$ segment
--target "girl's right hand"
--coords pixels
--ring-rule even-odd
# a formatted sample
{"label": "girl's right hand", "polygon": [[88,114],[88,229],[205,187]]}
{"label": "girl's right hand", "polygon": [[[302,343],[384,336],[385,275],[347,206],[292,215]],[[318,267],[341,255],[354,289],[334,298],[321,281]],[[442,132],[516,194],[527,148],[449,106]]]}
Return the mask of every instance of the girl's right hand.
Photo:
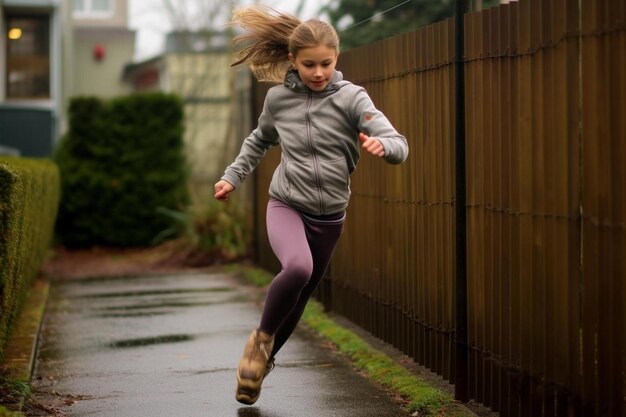
{"label": "girl's right hand", "polygon": [[230,194],[234,189],[233,185],[228,182],[224,180],[219,180],[215,185],[215,192],[214,196],[217,200],[224,201],[228,201]]}

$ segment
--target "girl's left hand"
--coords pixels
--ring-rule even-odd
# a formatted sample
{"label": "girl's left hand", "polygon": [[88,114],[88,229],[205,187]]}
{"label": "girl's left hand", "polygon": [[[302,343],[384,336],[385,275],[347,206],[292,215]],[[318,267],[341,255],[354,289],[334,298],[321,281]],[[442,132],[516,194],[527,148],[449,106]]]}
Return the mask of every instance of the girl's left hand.
{"label": "girl's left hand", "polygon": [[384,147],[380,141],[374,137],[370,137],[363,133],[359,133],[359,139],[361,143],[363,148],[370,153],[376,156],[380,157],[384,157],[385,153]]}

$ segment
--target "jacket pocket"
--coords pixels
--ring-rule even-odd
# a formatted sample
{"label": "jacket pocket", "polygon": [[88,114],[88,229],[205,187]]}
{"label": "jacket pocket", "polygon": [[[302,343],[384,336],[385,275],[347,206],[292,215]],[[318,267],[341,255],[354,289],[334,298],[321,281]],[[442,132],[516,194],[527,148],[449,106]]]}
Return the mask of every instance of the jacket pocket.
{"label": "jacket pocket", "polygon": [[286,185],[288,183],[288,188],[287,192],[289,200],[297,207],[309,212],[319,210],[319,193],[315,176],[316,175],[312,160],[309,159],[301,161],[292,160],[285,158],[282,162]]}
{"label": "jacket pocket", "polygon": [[329,161],[320,161],[320,172],[323,187],[322,192],[322,196],[324,203],[324,210],[327,214],[334,213],[344,210],[348,203],[351,194],[350,185],[350,178],[346,160],[343,157],[338,159]]}

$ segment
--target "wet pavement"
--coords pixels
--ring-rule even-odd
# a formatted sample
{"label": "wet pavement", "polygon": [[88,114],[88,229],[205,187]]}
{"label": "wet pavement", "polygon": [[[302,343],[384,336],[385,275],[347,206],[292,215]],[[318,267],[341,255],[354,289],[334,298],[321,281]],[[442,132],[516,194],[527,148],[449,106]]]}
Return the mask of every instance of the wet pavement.
{"label": "wet pavement", "polygon": [[259,321],[261,308],[258,290],[242,284],[234,275],[226,273],[189,273],[148,277],[59,281],[53,282],[41,332],[37,359],[33,377],[34,398],[59,411],[59,415],[117,417],[199,416],[318,417],[368,416],[385,417],[408,415],[388,394],[352,369],[345,359],[324,346],[324,339],[300,327],[277,356],[277,366],[264,382],[260,400],[253,406],[243,406],[234,399],[235,369],[250,331]]}

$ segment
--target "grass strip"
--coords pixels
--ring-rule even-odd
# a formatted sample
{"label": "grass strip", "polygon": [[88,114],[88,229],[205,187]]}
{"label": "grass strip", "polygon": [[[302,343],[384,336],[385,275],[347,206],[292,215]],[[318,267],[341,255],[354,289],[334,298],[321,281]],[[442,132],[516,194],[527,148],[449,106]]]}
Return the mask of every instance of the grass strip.
{"label": "grass strip", "polygon": [[242,275],[246,282],[253,284],[258,287],[265,287],[269,285],[273,279],[274,275],[267,271],[261,268],[248,266],[237,264],[229,264],[221,267],[221,270],[225,272],[231,272],[238,273]]}
{"label": "grass strip", "polygon": [[16,412],[11,411],[2,406],[0,406],[0,417],[23,417],[23,414]]}
{"label": "grass strip", "polygon": [[0,403],[5,405],[0,405],[0,417],[22,417],[24,413],[17,411],[12,411],[4,406],[9,406],[21,410],[23,406],[30,396],[31,388],[28,380],[21,377],[9,377],[5,375],[0,375]]}
{"label": "grass strip", "polygon": [[[413,374],[382,352],[373,348],[355,333],[339,325],[323,312],[323,305],[312,299],[307,305],[302,320],[304,324],[334,344],[338,351],[348,356],[356,368],[361,370],[369,377],[381,385],[404,399],[408,410],[418,416],[436,416],[467,417],[475,415],[446,393],[430,385],[423,379]],[[260,268],[243,266],[238,269],[246,281],[261,287],[267,286],[273,278],[272,274]],[[237,271],[237,266],[228,266],[231,272]]]}
{"label": "grass strip", "polygon": [[34,361],[36,344],[40,325],[42,320],[49,291],[49,282],[45,280],[36,280],[30,289],[27,297],[18,319],[15,324],[4,357],[0,363],[0,417],[12,417],[23,416],[23,412],[10,411],[9,408],[23,410],[30,400],[31,391],[30,378]]}

